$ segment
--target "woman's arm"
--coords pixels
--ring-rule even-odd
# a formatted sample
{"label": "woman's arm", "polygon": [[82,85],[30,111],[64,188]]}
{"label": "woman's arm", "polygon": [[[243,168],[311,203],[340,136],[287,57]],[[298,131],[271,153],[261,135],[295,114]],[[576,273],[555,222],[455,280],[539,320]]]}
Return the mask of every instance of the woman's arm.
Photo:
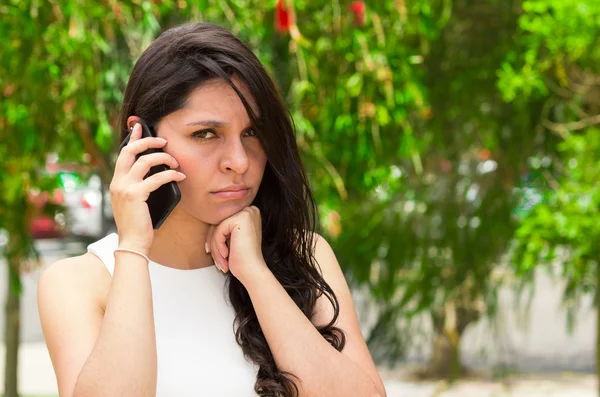
{"label": "woman's arm", "polygon": [[[300,378],[302,383],[298,385],[301,396],[355,396],[359,397],[386,396],[385,390],[362,336],[349,289],[333,252],[323,237],[317,236],[315,256],[323,272],[324,278],[335,292],[340,304],[340,314],[336,325],[346,333],[346,347],[339,353],[322,337],[313,324],[302,312],[270,271],[265,271],[248,281],[246,286],[263,332],[280,370],[289,371]],[[325,298],[317,304],[321,318],[327,312],[323,310]],[[333,316],[329,316],[325,322],[329,322]]]}
{"label": "woman's arm", "polygon": [[120,395],[148,397],[154,397],[156,393],[156,347],[150,279],[146,260],[138,255],[126,252],[118,252],[115,256],[115,268],[104,313],[99,304],[98,294],[94,292],[95,285],[89,276],[82,276],[83,270],[93,268],[93,259],[85,255],[58,261],[43,272],[38,284],[38,305],[42,327],[56,375],[61,397],[115,396]]}

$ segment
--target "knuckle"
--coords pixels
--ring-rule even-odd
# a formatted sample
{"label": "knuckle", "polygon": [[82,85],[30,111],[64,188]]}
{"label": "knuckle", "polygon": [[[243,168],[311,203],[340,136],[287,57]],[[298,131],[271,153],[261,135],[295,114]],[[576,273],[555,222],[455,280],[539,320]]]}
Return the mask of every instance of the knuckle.
{"label": "knuckle", "polygon": [[123,147],[122,152],[129,153],[127,154],[132,154],[135,148],[134,142],[131,142],[129,143]]}
{"label": "knuckle", "polygon": [[113,179],[109,186],[109,192],[114,195],[116,195],[120,194],[121,190],[121,186],[117,181]]}
{"label": "knuckle", "polygon": [[144,167],[148,167],[150,164],[151,159],[146,155],[147,156],[140,156],[140,157],[137,161],[140,165]]}
{"label": "knuckle", "polygon": [[136,197],[136,193],[134,189],[128,188],[124,193],[124,197],[129,200],[131,200],[135,198]]}

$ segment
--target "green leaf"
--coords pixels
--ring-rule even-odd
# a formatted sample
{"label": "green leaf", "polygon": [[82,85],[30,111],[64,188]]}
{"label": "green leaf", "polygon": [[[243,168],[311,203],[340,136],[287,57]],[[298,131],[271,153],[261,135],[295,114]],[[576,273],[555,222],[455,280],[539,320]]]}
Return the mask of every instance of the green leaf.
{"label": "green leaf", "polygon": [[361,74],[355,73],[347,80],[346,87],[350,96],[355,97],[359,95],[361,91],[363,83],[363,77]]}

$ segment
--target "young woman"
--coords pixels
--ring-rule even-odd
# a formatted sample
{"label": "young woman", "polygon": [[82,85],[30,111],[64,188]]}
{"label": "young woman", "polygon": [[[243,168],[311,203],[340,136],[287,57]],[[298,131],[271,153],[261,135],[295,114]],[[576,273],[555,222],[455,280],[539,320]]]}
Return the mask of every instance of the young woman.
{"label": "young woman", "polygon": [[[120,128],[122,141],[133,127],[131,139],[118,156],[110,189],[112,206],[118,231],[88,246],[88,253],[55,262],[42,273],[37,290],[40,318],[57,379],[60,396],[156,396],[160,397],[213,396],[385,396],[385,391],[360,330],[351,295],[332,249],[316,231],[316,209],[298,153],[291,120],[275,85],[255,55],[233,34],[212,24],[198,23],[171,28],[154,41],[136,62],[125,91]],[[181,190],[181,200],[159,229],[153,229],[146,200],[157,187],[174,180]],[[141,137],[140,117],[155,129],[158,138]],[[172,168],[145,178],[151,166],[162,164]],[[162,148],[163,152],[145,155],[136,160],[136,156],[149,148]]]}

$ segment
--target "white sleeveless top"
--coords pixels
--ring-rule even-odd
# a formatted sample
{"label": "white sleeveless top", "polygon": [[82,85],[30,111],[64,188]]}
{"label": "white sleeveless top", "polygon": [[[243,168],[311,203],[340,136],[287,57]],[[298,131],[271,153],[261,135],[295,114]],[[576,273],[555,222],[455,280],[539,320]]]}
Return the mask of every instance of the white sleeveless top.
{"label": "white sleeveless top", "polygon": [[[151,261],[149,265],[155,324],[157,355],[157,397],[188,397],[209,396],[232,397],[255,397],[254,387],[258,366],[245,359],[241,348],[234,339],[233,323],[235,314],[228,297],[228,290],[225,283],[227,276],[212,266],[198,269],[184,270],[167,267]],[[112,276],[115,262],[113,254],[118,245],[118,234],[113,233],[87,246],[87,250],[100,258]]]}

